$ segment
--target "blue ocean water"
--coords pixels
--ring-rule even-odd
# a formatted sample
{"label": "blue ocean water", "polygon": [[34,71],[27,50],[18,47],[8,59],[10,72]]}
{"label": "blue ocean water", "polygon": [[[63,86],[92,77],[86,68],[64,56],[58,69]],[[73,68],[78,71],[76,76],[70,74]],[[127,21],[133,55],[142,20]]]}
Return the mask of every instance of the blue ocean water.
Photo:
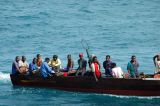
{"label": "blue ocean water", "polygon": [[98,94],[80,93],[67,92],[50,89],[17,87],[13,87],[10,80],[9,75],[14,58],[18,55],[25,55],[30,63],[32,59],[38,53],[42,54],[43,60],[46,56],[51,58],[53,54],[57,54],[62,61],[64,68],[66,65],[66,58],[67,54],[72,54],[73,58],[75,61],[75,69],[77,65],[78,54],[82,51],[85,55],[86,60],[87,59],[85,51],[81,44],[81,39],[86,39],[90,47],[91,52],[96,55],[101,63],[102,64],[105,59],[105,55],[109,54],[114,62],[116,62],[119,67],[120,65],[125,72],[126,70],[126,66],[132,55],[136,55],[140,65],[139,70],[145,73],[153,73],[155,69],[153,63],[152,59],[154,55],[160,52],[160,47],[159,49],[160,41],[160,0],[0,0],[0,105],[8,106],[9,105],[49,105],[75,105],[84,106],[111,105],[122,106],[126,105],[135,106],[159,106],[160,97],[152,98],[154,97],[129,97]]}

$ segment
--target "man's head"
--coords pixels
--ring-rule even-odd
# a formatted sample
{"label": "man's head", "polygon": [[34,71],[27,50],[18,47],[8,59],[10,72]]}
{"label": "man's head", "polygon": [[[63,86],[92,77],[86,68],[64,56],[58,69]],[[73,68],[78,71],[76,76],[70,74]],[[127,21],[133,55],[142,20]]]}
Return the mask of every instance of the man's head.
{"label": "man's head", "polygon": [[96,55],[92,54],[91,54],[89,58],[91,59],[89,60],[93,60],[93,57]]}
{"label": "man's head", "polygon": [[49,63],[50,60],[47,56],[45,59],[45,62]]}
{"label": "man's head", "polygon": [[110,55],[106,55],[106,61],[110,61]]}
{"label": "man's head", "polygon": [[131,58],[132,61],[136,61],[136,56],[134,55],[132,55]]}
{"label": "man's head", "polygon": [[37,56],[37,59],[41,58],[41,55],[39,54],[37,54],[36,58]]}
{"label": "man's head", "polygon": [[93,57],[93,62],[97,62],[98,61],[96,56]]}
{"label": "man's head", "polygon": [[18,56],[16,56],[15,60],[16,62],[20,61],[20,57]]}
{"label": "man's head", "polygon": [[57,55],[53,55],[53,60],[56,61],[58,57]]}
{"label": "man's head", "polygon": [[112,63],[111,66],[112,68],[116,67],[116,63]]}
{"label": "man's head", "polygon": [[160,61],[160,54],[158,55],[157,56],[157,60]]}
{"label": "man's head", "polygon": [[32,62],[35,64],[37,61],[36,57],[35,59],[34,57]]}
{"label": "man's head", "polygon": [[22,60],[23,62],[26,61],[26,57],[24,56],[22,56]]}
{"label": "man's head", "polygon": [[80,53],[79,56],[80,59],[84,58],[83,57],[83,53]]}
{"label": "man's head", "polygon": [[68,60],[71,60],[71,54],[68,54],[67,56]]}

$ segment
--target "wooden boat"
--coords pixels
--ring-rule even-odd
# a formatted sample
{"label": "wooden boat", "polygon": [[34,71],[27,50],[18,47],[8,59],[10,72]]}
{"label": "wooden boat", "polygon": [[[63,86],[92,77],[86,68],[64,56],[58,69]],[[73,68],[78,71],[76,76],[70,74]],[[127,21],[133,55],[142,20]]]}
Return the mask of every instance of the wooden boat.
{"label": "wooden boat", "polygon": [[126,79],[108,78],[100,78],[98,82],[95,81],[94,77],[75,77],[77,76],[59,77],[55,76],[48,78],[44,78],[32,76],[19,75],[15,76],[16,75],[10,75],[11,79],[13,85],[27,86],[42,87],[47,87],[56,89],[69,91],[84,92],[88,92],[101,93],[118,95],[137,96],[160,96],[160,79],[156,78],[137,79]]}

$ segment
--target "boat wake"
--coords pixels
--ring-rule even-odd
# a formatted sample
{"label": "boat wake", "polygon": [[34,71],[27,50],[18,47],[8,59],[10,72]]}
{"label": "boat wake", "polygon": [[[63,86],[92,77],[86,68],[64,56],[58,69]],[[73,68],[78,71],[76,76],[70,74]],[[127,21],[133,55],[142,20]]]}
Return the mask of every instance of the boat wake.
{"label": "boat wake", "polygon": [[[152,100],[150,99],[160,98],[160,96],[128,96],[118,95],[106,94],[102,94],[105,96],[114,97],[119,98],[123,98],[128,99],[133,98],[137,99],[135,98],[140,99],[147,99]],[[97,95],[99,95],[98,93]]]}
{"label": "boat wake", "polygon": [[0,72],[0,82],[9,82],[10,80],[10,73],[6,73]]}

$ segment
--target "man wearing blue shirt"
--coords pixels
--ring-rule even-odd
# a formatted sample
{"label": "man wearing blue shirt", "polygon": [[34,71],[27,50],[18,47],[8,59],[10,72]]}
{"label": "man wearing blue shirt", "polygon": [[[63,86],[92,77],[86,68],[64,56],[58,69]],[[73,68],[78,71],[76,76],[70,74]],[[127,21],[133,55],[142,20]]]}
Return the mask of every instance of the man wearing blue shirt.
{"label": "man wearing blue shirt", "polygon": [[31,75],[36,73],[37,71],[38,73],[38,67],[36,63],[36,58],[34,58],[32,62],[32,63],[29,64],[29,72]]}
{"label": "man wearing blue shirt", "polygon": [[12,74],[16,75],[19,74],[21,73],[19,72],[21,72],[19,68],[19,64],[18,64],[20,60],[20,57],[18,56],[16,56],[15,60],[12,65]]}
{"label": "man wearing blue shirt", "polygon": [[45,60],[42,64],[41,67],[40,71],[41,69],[41,76],[44,78],[51,76],[53,73],[56,73],[52,70],[51,69],[48,64],[50,60],[49,58],[45,58]]}
{"label": "man wearing blue shirt", "polygon": [[103,68],[104,66],[106,76],[112,76],[112,69],[111,65],[113,62],[112,63],[110,55],[106,55],[106,59],[103,63]]}

